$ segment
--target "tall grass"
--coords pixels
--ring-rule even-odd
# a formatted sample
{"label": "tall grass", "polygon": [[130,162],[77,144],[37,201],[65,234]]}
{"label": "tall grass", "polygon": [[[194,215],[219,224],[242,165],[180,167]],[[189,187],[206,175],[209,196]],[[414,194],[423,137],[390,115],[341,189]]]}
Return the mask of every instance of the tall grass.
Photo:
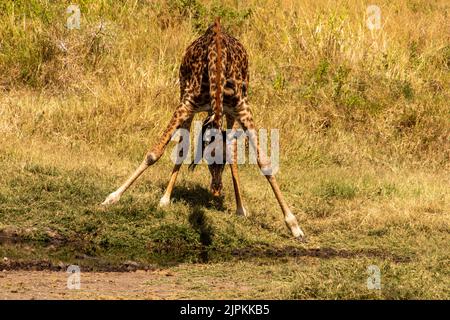
{"label": "tall grass", "polygon": [[[20,106],[2,105],[5,117],[15,119],[14,130],[50,137],[57,133],[71,140],[81,139],[91,143],[114,141],[116,151],[129,144],[124,134],[152,137],[164,126],[178,98],[178,67],[185,47],[204,30],[216,15],[220,15],[226,28],[243,42],[249,52],[251,76],[250,98],[259,126],[281,128],[283,158],[304,157],[312,148],[323,154],[319,162],[364,162],[433,167],[448,167],[450,129],[448,104],[450,76],[449,7],[446,1],[380,1],[382,29],[370,31],[366,26],[366,1],[346,1],[336,4],[326,1],[237,2],[233,1],[78,1],[81,11],[81,30],[68,30],[65,24],[68,16],[65,11],[69,3],[34,0],[0,3],[0,84],[4,93],[20,97]],[[44,104],[37,102],[43,95],[51,100]]]}

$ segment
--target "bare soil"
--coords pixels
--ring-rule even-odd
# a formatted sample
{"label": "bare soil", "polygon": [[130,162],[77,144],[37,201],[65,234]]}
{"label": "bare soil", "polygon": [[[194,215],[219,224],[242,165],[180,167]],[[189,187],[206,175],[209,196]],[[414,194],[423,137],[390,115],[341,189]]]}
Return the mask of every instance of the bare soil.
{"label": "bare soil", "polygon": [[[0,273],[0,298],[3,299],[170,299],[176,297],[176,292],[182,290],[175,284],[176,275],[163,271],[146,271],[140,270],[135,272],[90,272],[82,273],[80,278],[81,282],[80,289],[68,289],[67,284],[68,274],[64,272],[46,271],[4,271]],[[165,277],[173,276],[172,281],[168,281],[164,284],[160,284],[156,287],[146,285],[149,281]]]}

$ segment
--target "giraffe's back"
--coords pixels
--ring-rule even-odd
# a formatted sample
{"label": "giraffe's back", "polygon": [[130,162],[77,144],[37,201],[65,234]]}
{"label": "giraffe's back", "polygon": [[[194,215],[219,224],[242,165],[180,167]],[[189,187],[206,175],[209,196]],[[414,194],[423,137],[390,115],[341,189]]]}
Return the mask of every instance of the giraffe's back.
{"label": "giraffe's back", "polygon": [[[185,51],[180,68],[180,97],[182,101],[187,95],[195,98],[194,103],[200,106],[209,105],[213,97],[211,97],[211,83],[216,80],[211,76],[210,63],[211,56],[217,55],[215,43],[215,32],[214,25],[211,25],[204,34],[195,40]],[[220,34],[221,56],[221,75],[223,88],[222,93],[223,103],[227,105],[232,104],[237,93],[246,97],[249,78],[248,71],[248,57],[244,46],[235,38],[227,33],[222,31]]]}

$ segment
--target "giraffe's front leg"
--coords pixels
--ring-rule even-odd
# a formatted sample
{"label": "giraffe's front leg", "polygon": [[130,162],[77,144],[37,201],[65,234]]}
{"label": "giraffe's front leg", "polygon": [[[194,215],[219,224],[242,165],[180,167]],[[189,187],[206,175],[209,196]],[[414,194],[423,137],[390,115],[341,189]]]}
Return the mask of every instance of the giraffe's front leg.
{"label": "giraffe's front leg", "polygon": [[242,127],[246,132],[249,139],[250,147],[256,148],[258,165],[270,184],[272,189],[284,215],[284,220],[287,226],[290,230],[293,236],[303,241],[304,239],[304,234],[299,226],[296,218],[285,201],[274,175],[272,173],[270,160],[264,152],[260,148],[254,123],[251,111],[245,99],[243,99],[238,103],[236,111],[238,120]]}
{"label": "giraffe's front leg", "polygon": [[109,205],[119,201],[120,197],[147,168],[157,162],[162,155],[166,146],[177,129],[181,127],[184,123],[192,117],[193,113],[193,107],[189,101],[189,99],[185,99],[177,108],[173,115],[171,120],[165,130],[158,142],[146,155],[143,161],[140,165],[126,181],[115,191],[110,194],[101,205]]}

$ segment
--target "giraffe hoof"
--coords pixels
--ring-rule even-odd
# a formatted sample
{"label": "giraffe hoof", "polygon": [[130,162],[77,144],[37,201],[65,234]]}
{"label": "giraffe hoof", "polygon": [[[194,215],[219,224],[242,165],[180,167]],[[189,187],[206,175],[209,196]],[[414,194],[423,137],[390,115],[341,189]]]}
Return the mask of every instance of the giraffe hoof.
{"label": "giraffe hoof", "polygon": [[120,194],[116,193],[118,192],[113,192],[103,201],[101,205],[103,206],[107,206],[115,203],[119,201],[120,198]]}
{"label": "giraffe hoof", "polygon": [[295,237],[295,240],[301,243],[308,243],[308,241],[307,237],[303,235],[304,236]]}
{"label": "giraffe hoof", "polygon": [[294,237],[298,239],[302,239],[306,238],[303,232],[299,226],[296,226],[292,228],[291,231]]}
{"label": "giraffe hoof", "polygon": [[170,197],[163,196],[160,200],[159,205],[161,207],[162,207],[166,206],[170,204]]}
{"label": "giraffe hoof", "polygon": [[248,215],[248,214],[245,208],[243,206],[242,208],[238,208],[236,211],[236,213],[238,216],[242,216],[247,217]]}
{"label": "giraffe hoof", "polygon": [[301,228],[297,225],[297,226],[292,229],[291,229],[294,236],[296,240],[302,243],[307,243],[308,241],[304,233]]}
{"label": "giraffe hoof", "polygon": [[295,238],[302,238],[304,237],[304,233],[303,232],[299,226],[295,217],[291,212],[288,212],[285,216],[285,222],[287,226],[290,230],[292,234]]}

